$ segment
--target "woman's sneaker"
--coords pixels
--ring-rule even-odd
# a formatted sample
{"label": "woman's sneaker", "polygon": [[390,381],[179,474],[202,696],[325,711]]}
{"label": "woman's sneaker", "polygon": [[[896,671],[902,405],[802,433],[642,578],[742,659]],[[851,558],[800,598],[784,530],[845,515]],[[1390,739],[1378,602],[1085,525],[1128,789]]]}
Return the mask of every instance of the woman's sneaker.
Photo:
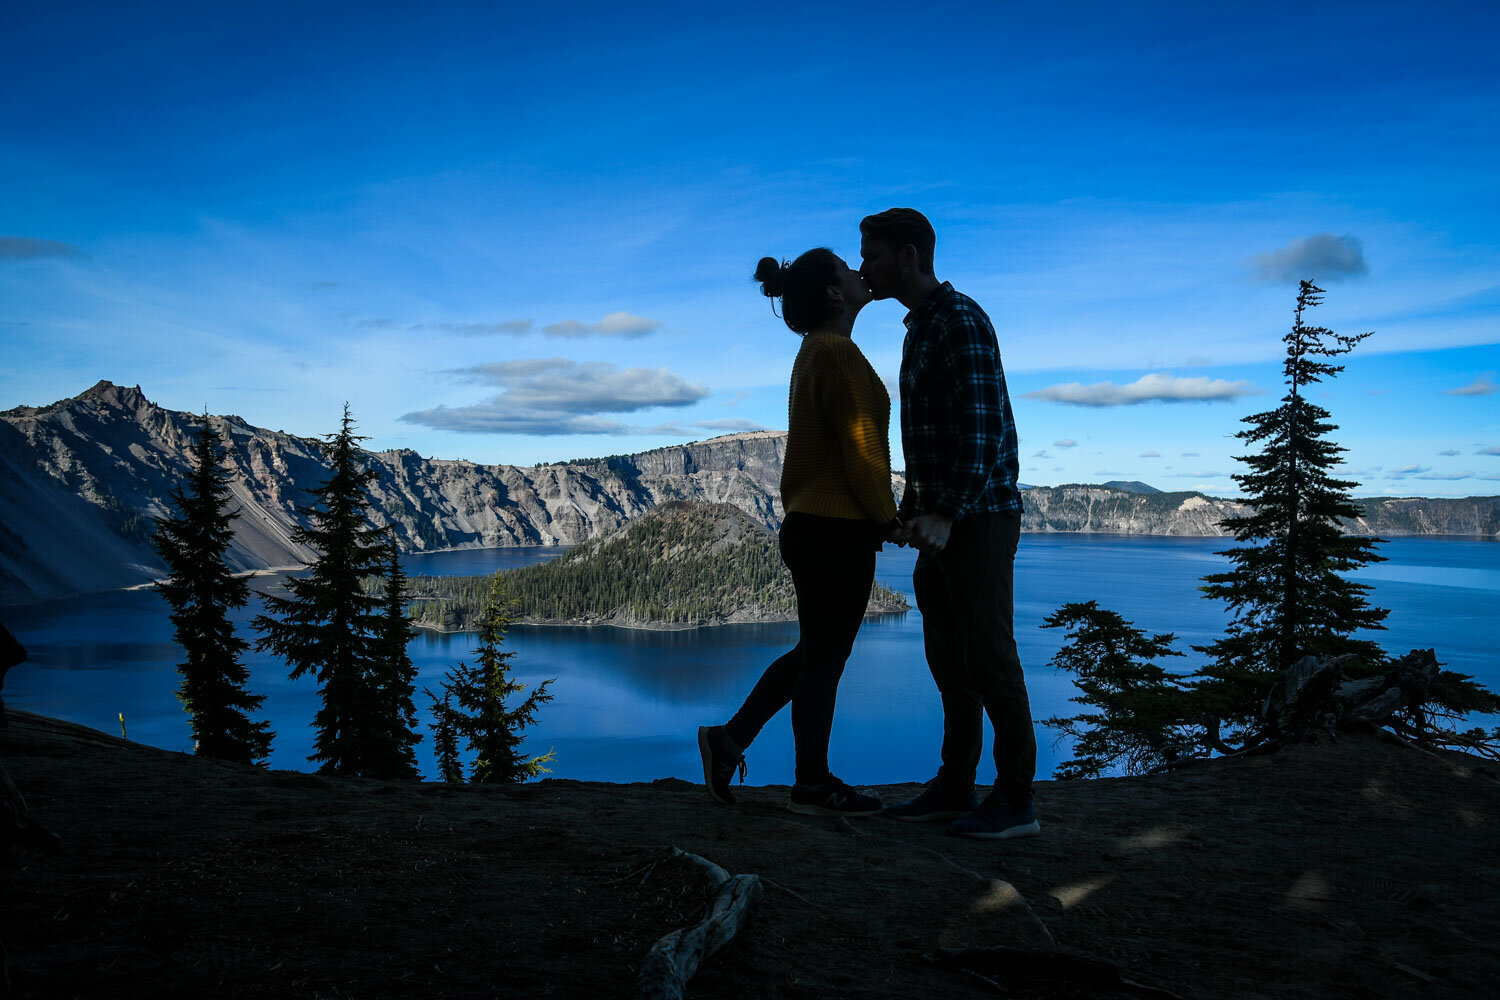
{"label": "woman's sneaker", "polygon": [[735,798],[729,787],[737,771],[742,785],[748,769],[743,754],[729,739],[722,725],[698,728],[698,741],[702,759],[705,782],[712,799],[724,804],[734,804]]}
{"label": "woman's sneaker", "polygon": [[875,815],[881,811],[882,803],[877,796],[853,788],[831,774],[827,779],[817,784],[795,784],[790,791],[787,809],[794,813],[810,815],[860,816]]}

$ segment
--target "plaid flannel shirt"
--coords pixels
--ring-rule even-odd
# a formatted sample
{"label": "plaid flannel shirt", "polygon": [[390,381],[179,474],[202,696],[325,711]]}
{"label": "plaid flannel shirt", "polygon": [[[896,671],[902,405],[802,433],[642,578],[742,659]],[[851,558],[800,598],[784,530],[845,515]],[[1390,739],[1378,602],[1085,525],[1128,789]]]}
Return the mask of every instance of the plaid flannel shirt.
{"label": "plaid flannel shirt", "polygon": [[1022,502],[1018,484],[1018,449],[1014,422],[995,332],[987,315],[974,301],[945,282],[904,319],[907,329],[900,372],[901,423],[905,456],[906,488],[899,507],[903,515],[936,512],[956,520],[977,512],[1022,511]]}

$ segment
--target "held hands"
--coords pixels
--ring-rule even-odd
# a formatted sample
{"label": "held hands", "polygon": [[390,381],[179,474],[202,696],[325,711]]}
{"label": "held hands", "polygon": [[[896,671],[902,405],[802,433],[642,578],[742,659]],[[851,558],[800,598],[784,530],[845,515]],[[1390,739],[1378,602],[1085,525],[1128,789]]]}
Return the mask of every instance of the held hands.
{"label": "held hands", "polygon": [[949,539],[952,525],[952,520],[937,512],[919,515],[908,522],[906,526],[910,536],[910,543],[916,546],[923,553],[943,552]]}
{"label": "held hands", "polygon": [[887,536],[887,540],[903,545],[914,546],[924,553],[933,553],[943,551],[950,537],[952,520],[940,513],[929,513],[916,516],[904,522],[900,529],[892,532]]}

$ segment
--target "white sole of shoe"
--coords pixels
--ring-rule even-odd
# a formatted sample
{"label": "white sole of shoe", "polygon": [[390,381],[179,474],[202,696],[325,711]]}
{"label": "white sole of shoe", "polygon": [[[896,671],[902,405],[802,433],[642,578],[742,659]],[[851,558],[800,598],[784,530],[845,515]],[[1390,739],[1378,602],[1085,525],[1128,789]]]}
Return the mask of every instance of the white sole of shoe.
{"label": "white sole of shoe", "polygon": [[994,840],[1020,838],[1035,835],[1040,832],[1039,822],[1033,821],[1032,823],[1015,826],[1004,830],[991,832],[985,831],[976,831],[954,832],[952,835],[974,839]]}

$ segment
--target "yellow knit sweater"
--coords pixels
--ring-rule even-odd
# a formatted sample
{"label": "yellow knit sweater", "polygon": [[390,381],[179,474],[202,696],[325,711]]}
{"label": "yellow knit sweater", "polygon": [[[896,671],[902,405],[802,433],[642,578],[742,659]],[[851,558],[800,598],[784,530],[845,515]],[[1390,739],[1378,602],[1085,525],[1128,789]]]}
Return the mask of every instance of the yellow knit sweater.
{"label": "yellow knit sweater", "polygon": [[897,515],[891,485],[888,439],[890,401],[887,391],[866,358],[850,338],[834,334],[807,334],[792,369],[789,397],[789,434],[781,481],[781,494],[785,511],[849,519],[867,519],[883,525]]}

